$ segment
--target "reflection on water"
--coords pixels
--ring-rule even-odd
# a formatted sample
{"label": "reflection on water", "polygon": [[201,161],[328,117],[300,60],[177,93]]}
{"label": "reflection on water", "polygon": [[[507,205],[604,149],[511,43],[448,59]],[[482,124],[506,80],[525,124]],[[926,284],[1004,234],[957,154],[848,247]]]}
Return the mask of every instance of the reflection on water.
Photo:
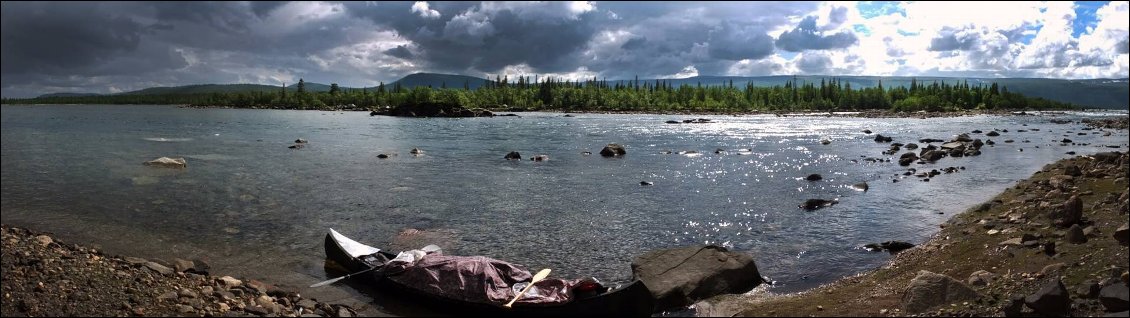
{"label": "reflection on water", "polygon": [[[553,113],[526,113],[519,117],[440,119],[369,117],[367,113],[263,110],[186,109],[164,106],[4,106],[2,114],[2,222],[27,225],[97,242],[120,253],[168,259],[175,257],[208,259],[220,271],[302,287],[324,279],[321,239],[328,227],[378,247],[392,245],[401,231],[410,228],[434,233],[447,253],[485,255],[538,268],[549,268],[562,277],[594,276],[607,282],[630,279],[630,259],[646,250],[709,242],[754,255],[762,272],[779,282],[773,289],[784,292],[801,290],[881,265],[890,255],[859,250],[863,244],[893,240],[922,243],[952,214],[985,200],[1071,150],[1083,154],[1111,150],[1105,145],[1127,146],[1125,131],[1106,136],[1077,124],[1056,125],[1038,116],[977,116],[935,119],[878,119],[752,116],[709,116],[711,124],[663,124],[683,116],[582,114],[567,118]],[[905,144],[923,138],[945,139],[970,130],[1009,130],[998,137],[972,136],[999,141],[977,157],[947,158],[918,168],[966,167],[958,173],[938,176],[925,183],[903,175],[895,156],[880,154],[890,145],[874,142],[866,128]],[[302,292],[323,299],[370,299],[354,290],[340,286]],[[140,163],[162,156],[187,158],[187,169],[158,169]],[[839,199],[839,205],[811,212],[796,208],[808,198]],[[620,159],[594,156],[607,142],[623,144],[629,153]],[[527,161],[508,161],[502,158],[508,151],[520,151]],[[299,137],[310,141],[303,149],[287,149]],[[534,162],[527,159],[538,154],[550,155],[550,161]],[[850,187],[862,181],[870,184],[866,193]],[[820,173],[824,180],[809,182],[804,176]],[[427,151],[423,156],[408,154],[414,146]],[[1056,114],[1069,119],[1091,114]],[[1075,145],[1058,143],[1062,138],[1074,139]],[[377,303],[378,312],[396,312]]]}

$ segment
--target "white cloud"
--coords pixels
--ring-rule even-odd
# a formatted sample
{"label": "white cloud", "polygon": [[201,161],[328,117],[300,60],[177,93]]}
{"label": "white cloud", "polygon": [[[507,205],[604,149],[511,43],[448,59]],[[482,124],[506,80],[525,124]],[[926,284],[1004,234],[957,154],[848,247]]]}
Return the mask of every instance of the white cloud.
{"label": "white cloud", "polygon": [[536,75],[537,81],[543,81],[547,78],[552,78],[556,81],[563,81],[567,80],[576,82],[581,81],[590,80],[599,76],[599,74],[591,71],[586,67],[582,66],[571,72],[559,72],[555,73],[537,72],[533,68],[528,65],[524,64],[511,65],[504,67],[499,74],[482,74],[481,76],[488,79],[493,79],[497,76],[502,77],[509,77],[511,83],[516,82],[518,76],[527,76],[534,80]]}
{"label": "white cloud", "polygon": [[384,53],[389,50],[401,46],[412,46],[411,42],[390,31],[380,31],[372,33],[369,37],[358,42],[328,49],[305,58],[317,66],[320,71],[332,73],[344,83],[354,83],[369,86],[377,85],[377,78],[394,79],[418,71],[420,66],[409,60],[398,58]]}
{"label": "white cloud", "polygon": [[285,34],[304,27],[309,24],[311,24],[321,21],[344,18],[345,12],[344,8],[341,4],[318,2],[290,2],[270,12],[270,14],[263,19],[261,23],[253,24],[253,31],[257,34],[276,35]]}
{"label": "white cloud", "polygon": [[679,72],[675,74],[668,76],[662,76],[659,78],[672,79],[677,79],[693,77],[700,75],[696,67],[691,65],[684,68]]}
{"label": "white cloud", "polygon": [[510,11],[525,18],[532,19],[544,19],[551,20],[555,19],[574,20],[578,20],[580,15],[596,10],[596,4],[586,1],[570,1],[566,2],[556,1],[536,1],[528,2],[506,1],[497,2],[495,1],[486,1],[481,4],[481,10],[485,12],[495,13],[501,11]]}
{"label": "white cloud", "polygon": [[431,9],[429,4],[425,1],[418,1],[413,4],[411,8],[411,12],[414,13],[419,14],[421,17],[431,19],[439,18],[442,15],[437,10]]}
{"label": "white cloud", "polygon": [[453,42],[468,45],[481,45],[484,38],[493,35],[496,30],[490,21],[490,17],[482,11],[473,11],[469,10],[456,16],[446,23],[443,34],[444,38]]}
{"label": "white cloud", "polygon": [[778,55],[774,55],[758,60],[752,60],[746,59],[733,63],[727,70],[725,75],[736,76],[755,76],[786,75],[799,73],[795,69],[789,66],[789,61]]}

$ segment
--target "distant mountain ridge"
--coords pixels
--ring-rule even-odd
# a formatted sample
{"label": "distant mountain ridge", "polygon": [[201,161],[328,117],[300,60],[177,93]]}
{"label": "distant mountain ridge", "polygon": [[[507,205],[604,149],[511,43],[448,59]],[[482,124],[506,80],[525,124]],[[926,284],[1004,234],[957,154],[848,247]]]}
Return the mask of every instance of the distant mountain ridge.
{"label": "distant mountain ridge", "polygon": [[[711,86],[732,84],[736,87],[744,87],[747,83],[760,87],[782,85],[795,79],[798,84],[812,83],[818,86],[821,80],[828,81],[835,80],[857,89],[878,86],[880,82],[887,88],[896,86],[909,87],[912,79],[923,85],[930,85],[935,82],[952,84],[966,82],[970,85],[989,85],[994,82],[1012,92],[1089,107],[1115,109],[1130,109],[1130,78],[1074,80],[1033,78],[970,78],[921,76],[911,77],[901,76],[895,77],[861,76],[778,75],[753,77],[733,76],[700,76],[678,79],[659,79],[676,87],[685,84]],[[444,87],[456,89],[463,88],[478,89],[492,80],[472,76],[449,74],[425,73],[414,73],[384,86],[390,90],[398,84],[405,89],[423,86],[438,88]],[[172,87],[156,87],[115,94],[120,95],[195,94],[245,92],[275,92],[281,90],[280,86],[253,84],[203,84]],[[329,90],[330,85],[306,82],[305,89],[311,92],[324,92]],[[38,97],[72,97],[101,95],[89,93],[50,93]],[[608,84],[618,83],[635,83],[634,79],[607,80]],[[658,79],[639,79],[639,84],[649,83],[654,84]],[[377,87],[354,88],[340,87],[344,90],[366,89],[374,91]],[[296,90],[297,83],[286,86],[288,91]],[[508,81],[515,84],[518,78],[510,75]]]}

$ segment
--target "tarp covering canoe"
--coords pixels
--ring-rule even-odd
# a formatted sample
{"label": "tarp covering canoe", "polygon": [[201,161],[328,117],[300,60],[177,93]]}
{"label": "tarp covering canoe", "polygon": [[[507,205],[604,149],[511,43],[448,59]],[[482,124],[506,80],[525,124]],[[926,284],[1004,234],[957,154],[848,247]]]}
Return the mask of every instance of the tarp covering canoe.
{"label": "tarp covering canoe", "polygon": [[[531,273],[519,265],[481,256],[447,256],[437,251],[426,254],[418,249],[400,254],[415,252],[415,257],[399,257],[387,263],[380,271],[380,275],[431,294],[464,301],[493,304],[501,304],[510,301],[532,278]],[[528,304],[552,304],[565,303],[571,300],[571,288],[577,281],[548,278],[535,284],[518,302]]]}

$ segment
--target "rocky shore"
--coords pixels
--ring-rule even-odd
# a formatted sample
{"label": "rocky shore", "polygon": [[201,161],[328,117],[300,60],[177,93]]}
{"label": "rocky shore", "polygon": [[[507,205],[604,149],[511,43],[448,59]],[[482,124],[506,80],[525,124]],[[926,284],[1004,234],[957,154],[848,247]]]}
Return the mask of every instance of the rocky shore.
{"label": "rocky shore", "polygon": [[0,229],[2,244],[0,287],[3,299],[0,303],[0,315],[5,317],[22,316],[211,316],[353,317],[358,313],[351,307],[308,299],[289,289],[258,281],[210,275],[206,262],[177,259],[168,264],[162,261],[103,254],[100,250],[76,244],[65,243],[47,233],[3,225]]}
{"label": "rocky shore", "polygon": [[1130,195],[1127,182],[1130,160],[1128,153],[1109,152],[1066,159],[1047,165],[1040,171],[994,198],[954,217],[928,242],[897,254],[886,266],[801,293],[777,295],[760,288],[742,295],[724,295],[697,303],[695,308],[699,316],[1054,316],[1127,316],[1128,264],[1128,229],[1127,218]]}

